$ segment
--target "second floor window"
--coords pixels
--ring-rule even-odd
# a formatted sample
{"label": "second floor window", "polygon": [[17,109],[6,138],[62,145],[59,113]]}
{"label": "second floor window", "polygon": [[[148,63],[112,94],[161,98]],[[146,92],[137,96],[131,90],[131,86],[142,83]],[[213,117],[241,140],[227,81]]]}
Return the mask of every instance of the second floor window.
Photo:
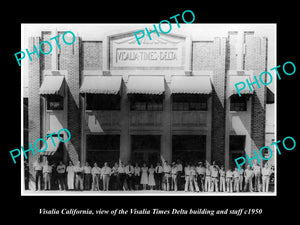
{"label": "second floor window", "polygon": [[120,110],[120,99],[121,99],[120,95],[101,94],[87,94],[86,97],[86,109],[89,110]]}
{"label": "second floor window", "polygon": [[163,109],[163,95],[149,95],[138,94],[130,96],[130,110],[135,111],[162,111]]}
{"label": "second floor window", "polygon": [[175,94],[173,95],[172,96],[172,110],[175,111],[206,111],[207,109],[207,96],[205,96],[197,94]]}

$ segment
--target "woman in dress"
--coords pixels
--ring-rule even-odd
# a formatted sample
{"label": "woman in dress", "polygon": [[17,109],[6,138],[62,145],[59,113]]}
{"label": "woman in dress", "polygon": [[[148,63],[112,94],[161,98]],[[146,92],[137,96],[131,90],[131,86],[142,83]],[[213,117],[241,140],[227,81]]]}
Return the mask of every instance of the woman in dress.
{"label": "woman in dress", "polygon": [[148,166],[147,168],[146,163],[144,163],[142,168],[141,169],[142,172],[141,179],[140,183],[143,185],[143,190],[147,190],[146,189],[148,182]]}
{"label": "woman in dress", "polygon": [[155,181],[154,177],[155,167],[154,169],[153,164],[151,164],[149,170],[148,169],[149,173],[148,185],[150,186],[150,190],[153,190],[153,188],[155,185]]}
{"label": "woman in dress", "polygon": [[67,172],[67,180],[68,190],[74,190],[74,178],[75,174],[74,170],[74,166],[72,162],[73,161],[69,161],[69,164],[66,170]]}

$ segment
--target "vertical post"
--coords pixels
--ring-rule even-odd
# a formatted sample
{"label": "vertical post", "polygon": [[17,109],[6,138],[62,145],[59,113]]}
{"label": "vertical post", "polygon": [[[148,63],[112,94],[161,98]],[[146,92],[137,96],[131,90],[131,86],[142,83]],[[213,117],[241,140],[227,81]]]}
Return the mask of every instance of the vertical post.
{"label": "vertical post", "polygon": [[170,76],[169,75],[167,81],[165,79],[165,90],[163,103],[162,122],[162,127],[161,146],[161,154],[164,158],[166,160],[171,163],[172,157],[172,147],[171,128],[171,92],[168,84],[166,83],[171,81],[169,80]]}
{"label": "vertical post", "polygon": [[120,157],[121,161],[127,163],[131,156],[131,140],[129,132],[129,104],[126,85],[122,82],[122,86],[121,91],[122,95],[121,96],[121,107],[120,114],[121,112],[120,119],[121,126],[120,145]]}

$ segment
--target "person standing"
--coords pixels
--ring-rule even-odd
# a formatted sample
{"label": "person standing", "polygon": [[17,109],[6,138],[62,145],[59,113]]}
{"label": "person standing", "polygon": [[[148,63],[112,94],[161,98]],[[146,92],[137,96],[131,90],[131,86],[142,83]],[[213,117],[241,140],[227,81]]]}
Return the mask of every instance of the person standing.
{"label": "person standing", "polygon": [[239,169],[241,170],[237,172],[239,172],[239,191],[243,191],[243,187],[244,177],[244,171],[243,166]]}
{"label": "person standing", "polygon": [[132,166],[130,161],[129,161],[125,168],[126,180],[127,185],[129,190],[133,190],[133,181],[134,167]]}
{"label": "person standing", "polygon": [[267,163],[265,163],[264,167],[262,169],[262,191],[264,192],[268,192],[269,190],[269,183],[271,171],[271,169],[269,168]]}
{"label": "person standing", "polygon": [[230,168],[229,168],[226,173],[226,180],[227,192],[228,192],[232,193],[233,191],[233,173]]}
{"label": "person standing", "polygon": [[205,167],[204,167],[202,162],[198,162],[198,166],[196,167],[197,175],[197,180],[199,188],[203,193],[204,191],[204,186],[205,178],[205,174],[206,170]]}
{"label": "person standing", "polygon": [[194,191],[199,192],[199,188],[197,182],[197,174],[196,169],[194,165],[191,165],[190,170],[190,186],[193,192]]}
{"label": "person standing", "polygon": [[139,163],[136,163],[134,169],[134,182],[135,190],[139,190],[140,183],[141,177],[140,179],[141,173],[141,169],[138,164]]}
{"label": "person standing", "polygon": [[160,163],[158,162],[157,161],[157,166],[155,168],[155,172],[154,177],[155,175],[156,190],[162,190],[162,185],[163,173],[163,169]]}
{"label": "person standing", "polygon": [[84,168],[83,166],[84,184],[84,190],[89,190],[90,192],[91,188],[91,178],[92,180],[91,169],[92,169],[89,164],[90,163],[86,162]]}
{"label": "person standing", "polygon": [[98,165],[95,161],[94,166],[91,171],[92,175],[92,181],[93,179],[92,186],[92,190],[95,191],[99,191],[100,189],[99,185],[100,179],[101,169],[102,168],[98,167]]}
{"label": "person standing", "polygon": [[79,160],[74,168],[75,176],[75,189],[78,190],[82,191],[83,189],[83,169],[82,165]]}
{"label": "person standing", "polygon": [[252,169],[251,169],[250,165],[247,165],[247,169],[246,167],[244,174],[245,180],[244,189],[245,193],[247,190],[247,186],[249,186],[249,191],[252,192],[253,192],[253,187],[252,182],[254,174]]}
{"label": "person standing", "polygon": [[64,190],[66,189],[65,184],[65,178],[66,166],[62,163],[64,162],[60,161],[58,166],[56,168],[58,179],[59,186],[59,190]]}
{"label": "person standing", "polygon": [[259,166],[257,160],[253,166],[254,178],[255,183],[254,181],[254,191],[260,192],[261,190],[261,167]]}
{"label": "person standing", "polygon": [[226,191],[225,180],[225,173],[224,166],[222,165],[219,172],[220,176],[220,192],[224,192]]}
{"label": "person standing", "polygon": [[206,164],[205,179],[205,190],[206,192],[211,191],[211,169],[210,165],[206,159]]}
{"label": "person standing", "polygon": [[43,170],[44,184],[44,190],[51,190],[51,181],[52,167],[53,166],[49,165],[48,160],[46,160],[43,166]]}
{"label": "person standing", "polygon": [[163,161],[163,190],[168,191],[170,191],[171,175],[170,176],[171,171],[171,167],[168,163],[167,161]]}
{"label": "person standing", "polygon": [[118,171],[118,163],[116,162],[112,168],[111,171],[112,169],[112,173],[110,177],[110,190],[118,190],[118,186],[116,185],[118,185],[117,181]]}
{"label": "person standing", "polygon": [[125,184],[124,186],[125,180],[125,175],[126,177],[125,171],[125,167],[123,163],[124,162],[119,161],[118,174],[117,181],[118,179],[118,190],[125,190]]}
{"label": "person standing", "polygon": [[172,163],[171,174],[171,190],[176,191],[177,191],[178,187],[177,188],[178,182],[177,183],[178,176],[178,167],[175,163],[175,162]]}
{"label": "person standing", "polygon": [[185,173],[185,186],[184,190],[185,192],[189,191],[191,187],[190,186],[190,175],[191,171],[190,167],[190,163],[188,163],[185,167],[184,169]]}
{"label": "person standing", "polygon": [[143,186],[143,190],[146,190],[148,182],[148,166],[147,168],[146,163],[144,163],[142,168],[141,169],[142,174],[141,176],[141,180],[140,182]]}
{"label": "person standing", "polygon": [[176,165],[177,169],[177,179],[176,177],[177,181],[177,188],[178,190],[182,190],[182,181],[183,167],[181,162],[178,158]]}
{"label": "person standing", "polygon": [[69,165],[66,170],[67,172],[67,182],[68,190],[74,190],[74,179],[75,175],[74,168],[72,161],[69,161]]}
{"label": "person standing", "polygon": [[150,188],[150,190],[154,190],[153,189],[155,185],[155,181],[154,177],[155,167],[154,169],[153,164],[150,164],[150,168],[148,169],[149,175],[148,180],[148,184]]}
{"label": "person standing", "polygon": [[211,174],[212,180],[212,184],[211,191],[213,191],[218,192],[219,190],[218,189],[219,173],[219,172],[216,165],[213,165],[212,168]]}
{"label": "person standing", "polygon": [[102,173],[101,171],[103,182],[103,189],[104,191],[108,191],[109,189],[109,183],[111,172],[111,168],[109,167],[107,161],[106,163],[105,161],[104,166],[102,169]]}
{"label": "person standing", "polygon": [[43,166],[39,157],[38,157],[36,161],[33,164],[33,168],[35,172],[35,185],[36,191],[41,190],[42,181],[43,177],[42,170],[42,166]]}
{"label": "person standing", "polygon": [[239,176],[240,178],[239,172],[237,167],[235,167],[235,169],[233,173],[234,183],[234,187],[233,189],[235,189],[232,191],[239,192]]}

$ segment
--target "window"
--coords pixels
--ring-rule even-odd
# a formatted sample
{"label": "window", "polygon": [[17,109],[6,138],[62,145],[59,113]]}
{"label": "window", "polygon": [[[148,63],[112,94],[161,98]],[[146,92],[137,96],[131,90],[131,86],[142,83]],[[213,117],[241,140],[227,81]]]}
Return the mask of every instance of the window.
{"label": "window", "polygon": [[206,136],[204,135],[173,135],[172,138],[172,143],[173,161],[179,159],[184,162],[187,163],[191,162],[194,163],[201,161],[204,161],[206,157]]}
{"label": "window", "polygon": [[120,95],[104,94],[87,94],[86,97],[86,109],[89,110],[120,110],[120,103],[121,97]]}
{"label": "window", "polygon": [[240,96],[236,95],[232,95],[230,98],[230,111],[247,111],[247,103],[248,97],[244,95]]}
{"label": "window", "polygon": [[47,96],[47,110],[63,110],[64,108],[64,98],[62,96],[54,95],[52,96]]}
{"label": "window", "polygon": [[87,161],[91,164],[95,164],[93,163],[97,162],[98,166],[103,166],[104,162],[108,162],[111,167],[116,161],[117,163],[119,159],[120,139],[120,135],[87,135],[86,137],[87,151]]}
{"label": "window", "polygon": [[230,140],[228,141],[230,141],[229,145],[230,151],[237,151],[244,150],[245,148],[245,140],[246,136],[244,135],[230,135]]}
{"label": "window", "polygon": [[175,111],[206,111],[207,109],[207,96],[198,94],[173,94],[172,97],[172,110]]}
{"label": "window", "polygon": [[130,95],[130,110],[135,111],[162,111],[163,109],[163,95],[147,95],[140,94],[136,95]]}

